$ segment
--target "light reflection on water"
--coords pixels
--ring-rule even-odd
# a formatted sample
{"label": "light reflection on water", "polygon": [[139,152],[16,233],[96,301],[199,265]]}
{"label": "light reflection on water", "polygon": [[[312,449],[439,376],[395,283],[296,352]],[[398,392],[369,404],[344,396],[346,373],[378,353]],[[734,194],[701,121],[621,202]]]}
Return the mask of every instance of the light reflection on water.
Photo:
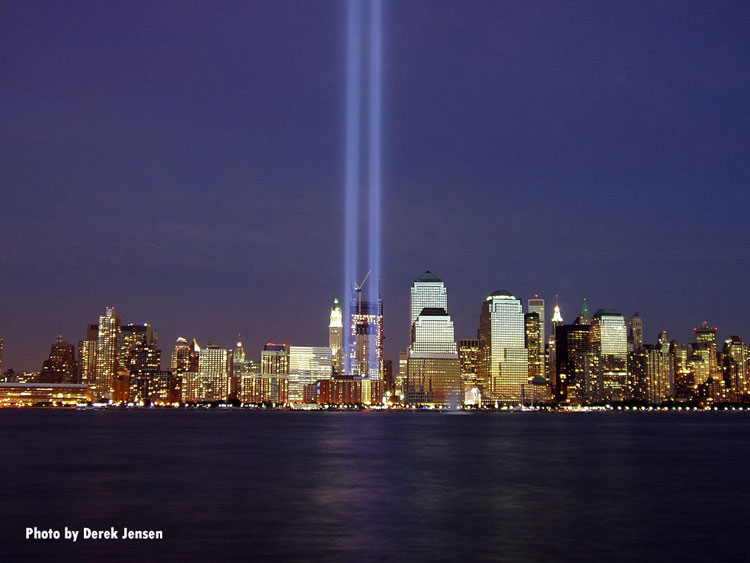
{"label": "light reflection on water", "polygon": [[[749,460],[750,417],[737,413],[494,413],[453,416],[437,413],[359,413],[219,411],[1,411],[3,455],[0,462],[3,509],[0,513],[2,548],[12,559],[62,557],[129,559],[135,557],[195,560],[208,558],[313,559],[494,559],[517,560],[564,559],[746,558],[744,494]],[[23,539],[25,526],[164,529],[163,542],[28,542]]]}

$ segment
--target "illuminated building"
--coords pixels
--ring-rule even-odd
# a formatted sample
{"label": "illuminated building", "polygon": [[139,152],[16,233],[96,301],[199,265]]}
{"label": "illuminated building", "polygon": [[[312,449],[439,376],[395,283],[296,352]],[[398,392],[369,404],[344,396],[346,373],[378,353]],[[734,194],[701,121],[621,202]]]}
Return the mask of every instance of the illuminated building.
{"label": "illuminated building", "polygon": [[246,356],[243,343],[241,339],[241,335],[239,335],[233,353],[233,375],[238,376],[249,371],[249,363]]}
{"label": "illuminated building", "polygon": [[336,297],[330,312],[329,329],[329,346],[331,350],[332,360],[332,369],[334,374],[342,374],[345,368],[343,338],[343,314],[341,306]]}
{"label": "illuminated building", "polygon": [[120,328],[120,318],[116,316],[114,307],[107,307],[105,315],[99,316],[96,362],[95,380],[92,394],[94,398],[112,399],[114,394],[114,384],[120,368],[118,343]]}
{"label": "illuminated building", "polygon": [[475,404],[479,402],[479,385],[477,373],[479,344],[478,339],[459,339],[459,358],[461,378],[463,387],[464,397],[464,403],[469,404]]}
{"label": "illuminated building", "polygon": [[217,346],[210,345],[201,349],[199,362],[200,370],[200,375],[204,378],[202,388],[205,401],[222,401],[228,399],[230,388],[230,379],[232,371],[232,351],[227,349],[221,349]]}
{"label": "illuminated building", "polygon": [[300,403],[304,401],[304,386],[320,380],[332,378],[332,350],[328,347],[289,346],[288,359],[289,359],[288,398],[289,403]]}
{"label": "illuminated building", "polygon": [[0,406],[73,406],[87,401],[89,390],[88,385],[64,383],[17,383],[0,383]]}
{"label": "illuminated building", "polygon": [[524,315],[525,331],[525,344],[528,354],[528,377],[531,379],[541,377],[544,379],[545,374],[544,365],[544,356],[541,350],[541,325],[539,315],[535,311]]}
{"label": "illuminated building", "polygon": [[[525,343],[524,315],[521,300],[514,297],[512,293],[504,290],[494,292],[485,299],[480,317],[479,340],[478,377],[481,386],[482,401],[517,402],[522,400],[524,386],[528,381],[528,356]],[[555,307],[556,312],[559,317],[559,308]]]}
{"label": "illuminated building", "polygon": [[637,311],[630,319],[630,328],[628,338],[629,347],[634,350],[637,350],[643,347],[643,326],[642,319]]}
{"label": "illuminated building", "polygon": [[130,389],[129,402],[142,402],[148,404],[166,404],[180,401],[180,396],[176,391],[177,382],[176,380],[179,376],[174,375],[169,371],[156,371],[152,372],[146,372],[130,375]]}
{"label": "illuminated building", "polygon": [[264,374],[251,373],[240,376],[238,394],[238,398],[242,403],[255,404],[267,403],[268,404],[284,404],[288,402],[288,375],[274,374]]}
{"label": "illuminated building", "polygon": [[593,318],[590,313],[587,298],[584,298],[582,307],[580,315],[575,319],[574,324],[586,326],[590,326],[592,324]]}
{"label": "illuminated building", "polygon": [[410,291],[410,345],[407,351],[407,367],[405,391],[405,399],[407,403],[429,405],[457,405],[464,402],[460,374],[460,367],[454,332],[453,322],[447,312],[447,291],[442,279],[427,271],[415,279]]}
{"label": "illuminated building", "polygon": [[287,344],[276,344],[268,341],[261,353],[261,373],[266,374],[289,375],[289,350]]}
{"label": "illuminated building", "polygon": [[543,362],[544,360],[546,339],[546,331],[545,326],[546,322],[545,309],[545,303],[544,299],[540,298],[536,295],[528,300],[528,313],[536,313],[539,321],[539,353]]}
{"label": "illuminated building", "polygon": [[412,342],[408,350],[406,389],[406,402],[412,404],[437,405],[449,405],[456,406],[463,401],[463,397],[460,373],[460,367],[454,334],[453,321],[443,308],[424,308],[412,325]]}
{"label": "illuminated building", "polygon": [[[674,361],[672,356],[669,352],[669,344],[667,335],[658,345],[647,345],[643,347],[646,358],[646,369],[645,377],[646,383],[645,387],[646,395],[645,399],[650,404],[660,404],[674,397],[674,392]],[[666,341],[666,347],[663,345]]]}
{"label": "illuminated building", "polygon": [[186,371],[190,371],[190,355],[191,349],[187,341],[184,337],[178,337],[175,344],[171,359],[170,366],[173,373],[178,374]]}
{"label": "illuminated building", "polygon": [[748,380],[748,369],[750,366],[750,351],[739,336],[734,335],[725,341],[722,353],[723,360],[722,365],[724,372],[724,381],[734,392],[738,396],[748,395],[750,392],[750,386]]}
{"label": "illuminated building", "polygon": [[406,384],[408,361],[408,350],[403,350],[399,352],[399,369],[395,384],[395,393],[400,398],[405,398]]}
{"label": "illuminated building", "polygon": [[687,346],[682,346],[677,340],[673,340],[670,344],[669,352],[673,359],[674,371],[674,394],[676,399],[682,401],[690,400],[693,394],[694,384],[688,361],[689,355]]}
{"label": "illuminated building", "polygon": [[709,372],[712,378],[717,379],[721,378],[721,372],[719,369],[718,365],[716,327],[710,327],[707,321],[703,321],[702,326],[694,329],[695,333],[696,343],[705,345],[709,352],[708,356],[709,368]]}
{"label": "illuminated building", "polygon": [[377,380],[382,379],[383,345],[383,304],[380,298],[377,302],[361,301],[361,287],[352,301],[350,320],[349,336],[351,343],[349,365],[353,376]]}
{"label": "illuminated building", "polygon": [[620,401],[628,399],[630,395],[627,377],[627,331],[624,318],[619,312],[613,309],[599,309],[595,314],[592,321],[590,332],[591,368],[589,372],[589,380],[586,385],[587,399],[594,402],[609,401]]}
{"label": "illuminated building", "polygon": [[57,336],[55,344],[52,345],[48,359],[44,361],[42,369],[39,376],[39,383],[78,383],[78,371],[75,348],[73,345],[63,341],[61,336]]}
{"label": "illuminated building", "polygon": [[82,384],[93,386],[95,382],[96,366],[96,353],[98,341],[98,324],[89,324],[87,327],[85,340],[80,340],[78,344],[78,382]]}
{"label": "illuminated building", "polygon": [[548,378],[554,388],[558,387],[557,386],[556,361],[556,348],[555,341],[557,328],[563,324],[563,320],[558,303],[556,302],[553,312],[553,316],[551,320],[552,330],[547,343],[547,372]]}
{"label": "illuminated building", "polygon": [[567,401],[573,404],[579,405],[584,403],[586,398],[586,381],[589,368],[589,338],[590,326],[579,324],[557,326],[555,334],[555,343],[556,349],[555,353],[557,381],[555,388],[556,397],[560,401]]}
{"label": "illuminated building", "polygon": [[189,354],[188,367],[188,371],[199,371],[199,365],[201,348],[198,344],[196,339],[193,338]]}
{"label": "illuminated building", "polygon": [[696,388],[700,385],[711,379],[711,361],[710,363],[711,349],[707,343],[693,343],[688,346],[688,369],[691,375],[693,388]]}
{"label": "illuminated building", "polygon": [[447,310],[447,290],[442,280],[431,272],[427,271],[415,279],[410,291],[410,330],[422,311],[427,308],[431,308]]}
{"label": "illuminated building", "polygon": [[1,373],[3,358],[4,346],[4,342],[2,338],[0,338],[0,371]]}

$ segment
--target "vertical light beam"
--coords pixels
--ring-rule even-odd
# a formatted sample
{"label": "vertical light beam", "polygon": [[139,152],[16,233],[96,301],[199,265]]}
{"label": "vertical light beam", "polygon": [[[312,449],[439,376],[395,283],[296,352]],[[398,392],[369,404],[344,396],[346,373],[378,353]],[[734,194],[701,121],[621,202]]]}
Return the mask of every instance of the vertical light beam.
{"label": "vertical light beam", "polygon": [[[370,4],[369,25],[369,188],[369,267],[371,274],[371,281],[368,291],[368,299],[372,306],[377,307],[380,299],[381,265],[381,127],[382,77],[382,0],[372,0]],[[371,334],[369,347],[370,355],[370,366],[374,366],[378,371],[378,377],[382,377],[382,368],[378,352],[377,334]]]}
{"label": "vertical light beam", "polygon": [[346,84],[345,149],[345,239],[344,290],[343,294],[344,306],[344,318],[349,321],[344,324],[345,374],[351,374],[350,350],[353,343],[350,331],[350,314],[352,309],[353,289],[356,282],[356,271],[358,260],[358,215],[359,167],[360,108],[361,44],[361,5],[359,0],[349,0],[347,4],[347,39]]}

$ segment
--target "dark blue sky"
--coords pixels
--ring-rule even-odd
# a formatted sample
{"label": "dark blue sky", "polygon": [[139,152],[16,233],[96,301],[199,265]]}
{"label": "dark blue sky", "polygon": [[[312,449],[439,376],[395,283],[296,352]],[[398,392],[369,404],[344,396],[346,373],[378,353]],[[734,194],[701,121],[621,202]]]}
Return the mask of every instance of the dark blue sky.
{"label": "dark blue sky", "polygon": [[[57,333],[76,343],[107,305],[116,305],[124,322],[149,322],[156,327],[166,357],[178,335],[230,346],[239,331],[254,357],[267,339],[303,345],[326,345],[329,301],[341,293],[343,260],[344,4],[340,2],[101,2],[76,5],[69,2],[4,2],[0,7],[0,269],[0,334],[5,340],[4,368],[39,369]],[[640,310],[649,343],[663,328],[684,342],[703,318],[720,327],[720,338],[736,333],[750,339],[748,186],[750,178],[750,3],[730,2],[386,2],[384,23],[383,250],[386,357],[394,359],[408,343],[408,291],[412,279],[428,268],[446,280],[457,338],[475,335],[482,299],[493,290],[505,287],[525,299],[537,291],[552,304],[558,292],[564,318],[572,322],[585,295],[593,307],[615,307],[628,315]]]}

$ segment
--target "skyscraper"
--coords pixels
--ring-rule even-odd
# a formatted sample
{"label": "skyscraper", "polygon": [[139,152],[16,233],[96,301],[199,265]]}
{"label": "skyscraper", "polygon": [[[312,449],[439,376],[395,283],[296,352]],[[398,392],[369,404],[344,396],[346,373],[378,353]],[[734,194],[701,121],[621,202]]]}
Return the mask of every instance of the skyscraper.
{"label": "skyscraper", "polygon": [[544,367],[544,356],[541,352],[541,325],[539,316],[537,312],[531,312],[524,315],[525,329],[525,343],[528,354],[528,374],[530,379],[541,377],[545,378]]}
{"label": "skyscraper", "polygon": [[118,341],[120,329],[120,318],[116,316],[114,307],[107,307],[105,315],[99,316],[96,362],[95,382],[93,392],[94,398],[112,399],[114,392],[114,384],[120,368],[119,363],[119,356]]}
{"label": "skyscraper", "polygon": [[478,368],[479,380],[483,384],[482,401],[490,400],[504,402],[516,402],[522,400],[524,387],[528,382],[528,356],[525,344],[525,331],[522,301],[506,290],[498,290],[489,295],[484,301],[480,317],[479,340],[479,359]]}
{"label": "skyscraper", "polygon": [[735,395],[735,400],[739,400],[750,392],[750,387],[748,377],[748,373],[750,366],[750,351],[745,343],[741,340],[739,336],[734,335],[725,341],[722,352],[723,361],[722,362],[725,383],[731,388]]}
{"label": "skyscraper", "polygon": [[410,292],[410,345],[408,349],[406,386],[406,402],[413,404],[446,405],[455,406],[463,401],[459,362],[453,323],[447,311],[447,291],[441,279],[428,271],[415,279]]}
{"label": "skyscraper", "polygon": [[721,377],[721,373],[718,367],[717,342],[717,327],[710,327],[707,321],[703,321],[701,327],[694,329],[697,343],[705,345],[709,351],[708,359],[710,376],[715,379],[719,379]]}
{"label": "skyscraper", "polygon": [[414,280],[410,293],[410,330],[417,318],[425,308],[433,308],[447,310],[447,290],[442,280],[437,276],[428,270]]}
{"label": "skyscraper", "polygon": [[590,401],[621,401],[629,398],[629,393],[627,373],[627,331],[624,318],[619,312],[613,309],[598,309],[593,318],[590,331],[591,361],[590,377],[587,383],[587,396]]}
{"label": "skyscraper", "polygon": [[643,347],[643,326],[642,319],[637,311],[630,319],[629,343],[632,347],[632,349],[637,350]]}
{"label": "skyscraper", "polygon": [[199,362],[200,368],[202,401],[222,401],[228,399],[230,388],[230,379],[232,371],[232,351],[227,349],[222,349],[217,346],[210,345],[201,349]]}
{"label": "skyscraper", "polygon": [[459,357],[461,377],[462,381],[465,401],[474,404],[479,403],[479,385],[477,372],[478,360],[479,343],[478,339],[459,339]]}
{"label": "skyscraper", "polygon": [[332,378],[332,349],[327,347],[289,346],[288,356],[289,366],[288,402],[299,403],[303,401],[305,385],[312,384],[319,380],[327,380]]}
{"label": "skyscraper", "polygon": [[51,347],[50,353],[48,359],[44,361],[42,369],[39,376],[39,383],[77,383],[78,373],[75,350],[73,345],[63,341],[61,336],[57,336],[56,341]]}
{"label": "skyscraper", "polygon": [[567,401],[572,404],[579,405],[584,403],[586,398],[586,383],[589,367],[589,339],[590,325],[572,324],[557,327],[555,336],[556,380],[555,393],[558,401]]}
{"label": "skyscraper", "polygon": [[382,379],[383,352],[383,304],[380,298],[376,301],[362,301],[362,287],[358,285],[354,292],[350,313],[350,324],[348,337],[351,343],[349,347],[350,353],[349,363],[351,375],[356,377],[377,380]]}
{"label": "skyscraper", "polygon": [[170,365],[171,370],[175,375],[183,372],[190,371],[190,347],[187,341],[184,337],[178,337],[175,343],[174,349],[172,353]]}
{"label": "skyscraper", "polygon": [[329,331],[329,348],[331,349],[332,361],[332,370],[335,375],[343,374],[345,368],[343,338],[343,313],[337,297],[335,299],[330,312]]}
{"label": "skyscraper", "polygon": [[95,385],[96,365],[96,353],[97,349],[99,328],[97,324],[88,324],[86,332],[86,339],[78,342],[78,363],[79,375],[78,380],[81,384],[85,384],[91,386]]}
{"label": "skyscraper", "polygon": [[264,347],[261,353],[261,374],[285,375],[289,375],[289,347],[285,344],[276,344],[272,342],[268,342]]}
{"label": "skyscraper", "polygon": [[528,300],[528,313],[537,313],[539,321],[539,328],[540,334],[539,338],[540,348],[540,354],[543,359],[545,353],[546,337],[546,331],[545,327],[546,323],[545,308],[545,303],[544,299],[540,298],[535,293],[534,297]]}

